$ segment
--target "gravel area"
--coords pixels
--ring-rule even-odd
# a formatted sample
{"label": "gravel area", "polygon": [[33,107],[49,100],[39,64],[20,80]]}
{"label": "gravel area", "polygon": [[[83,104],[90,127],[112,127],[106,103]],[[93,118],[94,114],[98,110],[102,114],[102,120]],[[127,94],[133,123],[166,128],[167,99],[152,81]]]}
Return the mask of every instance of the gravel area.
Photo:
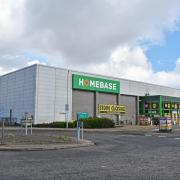
{"label": "gravel area", "polygon": [[49,130],[45,130],[43,131],[39,129],[40,130],[34,130],[32,135],[30,135],[30,131],[26,136],[24,130],[20,128],[15,129],[11,129],[11,128],[9,129],[5,129],[4,132],[4,139],[2,139],[1,133],[2,135],[2,130],[0,130],[0,140],[1,144],[6,145],[30,145],[35,144],[33,145],[40,144],[71,144],[76,143],[76,139],[70,136],[69,134],[60,132],[60,131]]}

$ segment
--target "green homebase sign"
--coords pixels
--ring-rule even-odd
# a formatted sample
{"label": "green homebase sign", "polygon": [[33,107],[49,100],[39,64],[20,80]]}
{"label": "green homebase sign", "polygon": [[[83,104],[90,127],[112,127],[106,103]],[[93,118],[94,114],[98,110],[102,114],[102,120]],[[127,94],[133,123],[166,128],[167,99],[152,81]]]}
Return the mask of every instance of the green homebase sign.
{"label": "green homebase sign", "polygon": [[73,89],[78,89],[91,91],[106,92],[111,93],[115,93],[119,94],[120,92],[120,82],[118,81],[106,79],[99,78],[87,76],[73,74]]}

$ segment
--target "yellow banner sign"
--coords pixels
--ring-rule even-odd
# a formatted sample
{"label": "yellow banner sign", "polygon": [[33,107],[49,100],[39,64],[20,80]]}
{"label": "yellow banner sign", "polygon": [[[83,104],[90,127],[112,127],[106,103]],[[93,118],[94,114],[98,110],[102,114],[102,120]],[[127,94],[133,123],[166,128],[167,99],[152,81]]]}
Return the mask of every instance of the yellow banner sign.
{"label": "yellow banner sign", "polygon": [[106,114],[119,114],[127,112],[126,111],[126,107],[121,105],[117,105],[105,104],[99,104],[98,107],[98,113],[103,114],[103,113]]}

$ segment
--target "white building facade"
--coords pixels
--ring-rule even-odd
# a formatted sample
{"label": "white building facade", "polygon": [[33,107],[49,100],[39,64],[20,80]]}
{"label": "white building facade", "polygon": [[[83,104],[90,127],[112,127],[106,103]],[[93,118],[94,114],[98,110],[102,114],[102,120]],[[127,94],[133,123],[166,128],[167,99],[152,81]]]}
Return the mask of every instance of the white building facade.
{"label": "white building facade", "polygon": [[[85,73],[71,70],[47,66],[41,65],[33,65],[2,76],[0,78],[0,113],[1,117],[9,117],[9,113],[12,109],[12,117],[17,119],[18,122],[21,119],[25,112],[27,112],[33,116],[35,124],[57,121],[65,121],[65,119],[72,120],[76,119],[76,112],[88,112],[92,116],[106,116],[116,120],[117,116],[113,114],[98,114],[98,104],[109,104],[122,105],[126,106],[126,112],[122,118],[124,120],[129,121],[133,124],[137,123],[139,96],[144,96],[147,92],[151,95],[162,95],[167,96],[180,97],[180,90],[168,87],[134,81],[111,77],[101,76],[101,75]],[[120,92],[110,92],[87,89],[75,88],[73,84],[73,75],[77,75],[108,80],[119,82],[120,86]]]}

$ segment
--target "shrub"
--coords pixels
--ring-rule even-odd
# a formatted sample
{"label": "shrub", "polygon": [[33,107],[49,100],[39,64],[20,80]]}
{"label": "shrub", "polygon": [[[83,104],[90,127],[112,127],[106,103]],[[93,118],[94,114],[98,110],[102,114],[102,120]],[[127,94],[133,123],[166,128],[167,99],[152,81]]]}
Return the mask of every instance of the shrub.
{"label": "shrub", "polygon": [[114,128],[115,126],[114,122],[112,122],[114,121],[108,118],[102,118],[94,117],[96,118],[89,117],[91,118],[83,119],[82,120],[84,123],[84,128]]}
{"label": "shrub", "polygon": [[[49,123],[45,123],[39,124],[34,125],[34,127],[47,128],[66,128],[66,122],[53,122]],[[69,128],[75,128],[76,126],[77,125],[73,122],[69,122],[68,125]]]}
{"label": "shrub", "polygon": [[[96,117],[94,118],[90,117],[90,118],[80,120],[84,122],[84,128],[112,128],[116,127],[115,126],[114,121],[108,118],[100,118]],[[34,127],[47,128],[66,128],[66,122],[51,122],[53,123],[48,123],[38,124],[34,125]],[[69,122],[68,125],[69,128],[76,128],[77,126],[77,121],[72,121],[74,122]]]}

